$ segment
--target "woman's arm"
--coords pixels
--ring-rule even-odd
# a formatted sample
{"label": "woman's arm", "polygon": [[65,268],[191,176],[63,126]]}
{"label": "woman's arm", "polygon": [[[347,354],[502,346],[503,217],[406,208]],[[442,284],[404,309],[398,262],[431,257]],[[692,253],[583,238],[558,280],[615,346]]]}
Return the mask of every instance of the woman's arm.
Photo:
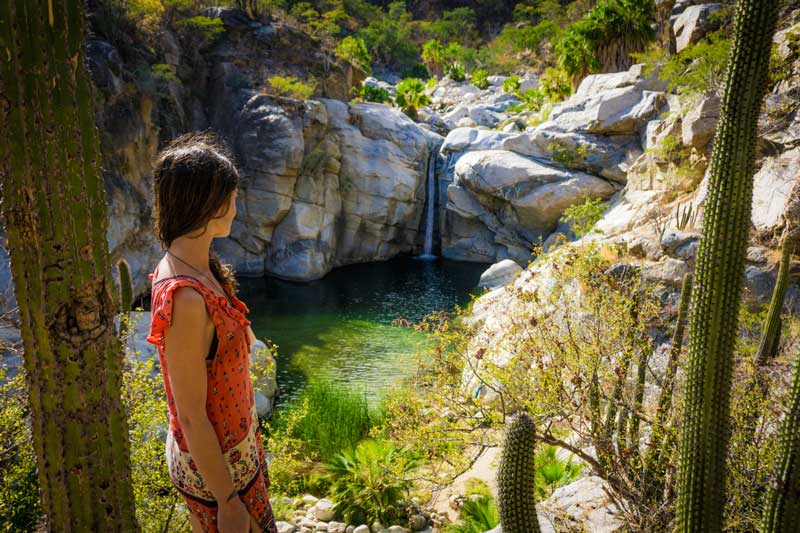
{"label": "woman's arm", "polygon": [[247,330],[251,345],[257,340],[257,338],[254,333],[250,325],[248,325],[248,329]]}
{"label": "woman's arm", "polygon": [[191,455],[203,479],[216,500],[222,504],[235,489],[227,468],[218,439],[206,412],[207,390],[207,375],[205,357],[210,348],[214,329],[206,308],[204,297],[191,287],[178,287],[174,293],[172,322],[165,332],[165,352],[171,387],[179,421]]}

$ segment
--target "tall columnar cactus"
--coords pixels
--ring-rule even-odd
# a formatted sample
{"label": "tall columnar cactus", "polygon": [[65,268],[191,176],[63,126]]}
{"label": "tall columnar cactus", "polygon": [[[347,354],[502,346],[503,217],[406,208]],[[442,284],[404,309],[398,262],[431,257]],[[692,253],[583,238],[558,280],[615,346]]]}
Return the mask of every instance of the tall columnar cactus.
{"label": "tall columnar cactus", "polygon": [[515,418],[507,432],[497,474],[498,496],[498,508],[504,533],[538,533],[540,530],[535,507],[535,424],[529,416],[523,413]]}
{"label": "tall columnar cactus", "polygon": [[725,462],[729,438],[729,413],[733,353],[743,281],[744,260],[751,210],[757,120],[766,85],[772,37],[775,29],[779,0],[740,0],[736,5],[732,46],[726,70],[720,117],[709,170],[709,193],[704,211],[703,231],[698,252],[690,331],[686,408],[682,432],[679,475],[677,527],[679,531],[721,531],[725,496]]}
{"label": "tall columnar cactus", "polygon": [[780,533],[790,531],[796,531],[800,524],[800,357],[795,361],[795,370],[790,398],[790,406],[780,428],[780,442],[775,477],[766,495],[762,529],[763,533]]}
{"label": "tall columnar cactus", "polygon": [[664,457],[665,430],[670,418],[673,402],[673,394],[679,359],[683,344],[692,291],[693,277],[692,273],[685,273],[683,280],[679,306],[675,329],[672,338],[664,377],[658,399],[656,412],[653,420],[651,437],[645,459],[644,480],[648,485],[647,490],[650,496],[655,497],[663,486],[664,478]]}
{"label": "tall columnar cactus", "polygon": [[99,138],[93,119],[92,87],[84,65],[84,3],[46,0],[8,0],[0,3],[0,182],[2,186],[2,218],[7,234],[12,273],[19,313],[31,414],[33,442],[38,464],[38,475],[47,531],[137,531],[131,476],[128,426],[120,395],[123,354],[114,323],[116,303],[108,253],[105,193],[100,168]]}
{"label": "tall columnar cactus", "polygon": [[133,286],[128,263],[125,259],[120,259],[117,264],[119,279],[119,292],[121,319],[120,324],[120,334],[123,338],[127,332],[133,297]]}
{"label": "tall columnar cactus", "polygon": [[782,238],[782,249],[778,275],[763,328],[756,359],[756,367],[762,367],[777,353],[780,339],[781,319],[781,312],[787,291],[791,258],[796,246],[793,232],[787,227]]}

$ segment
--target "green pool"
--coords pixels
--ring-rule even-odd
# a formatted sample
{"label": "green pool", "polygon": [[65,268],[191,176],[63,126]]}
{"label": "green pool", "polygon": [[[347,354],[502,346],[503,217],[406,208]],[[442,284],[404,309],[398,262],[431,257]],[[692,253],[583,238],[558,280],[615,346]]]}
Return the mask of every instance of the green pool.
{"label": "green pool", "polygon": [[278,381],[281,391],[277,404],[282,405],[301,394],[305,385],[312,380],[321,379],[364,391],[371,401],[379,398],[382,392],[416,369],[417,353],[425,346],[426,336],[411,329],[392,326],[392,320],[402,317],[415,322],[432,311],[450,309],[456,304],[465,305],[487,265],[443,260],[425,261],[412,258],[400,258],[389,261],[348,266],[336,269],[322,280],[306,283],[293,283],[272,278],[240,279],[240,297],[248,305],[254,331],[259,338],[267,337],[278,345]]}

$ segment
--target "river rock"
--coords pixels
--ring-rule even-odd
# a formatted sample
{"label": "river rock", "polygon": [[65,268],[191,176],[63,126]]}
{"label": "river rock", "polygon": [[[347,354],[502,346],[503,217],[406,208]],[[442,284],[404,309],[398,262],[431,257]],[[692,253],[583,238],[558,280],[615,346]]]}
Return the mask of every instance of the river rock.
{"label": "river rock", "polygon": [[427,521],[425,517],[420,514],[413,514],[409,519],[409,526],[412,531],[416,532],[421,531],[425,529],[427,525]]}
{"label": "river rock", "polygon": [[295,533],[297,530],[297,526],[283,521],[276,521],[276,525],[278,533]]}
{"label": "river rock", "polygon": [[332,501],[326,498],[322,498],[315,503],[313,509],[313,513],[317,520],[328,522],[334,519],[334,513],[333,509],[334,505]]}
{"label": "river rock", "polygon": [[368,525],[363,524],[358,526],[353,530],[353,533],[370,533],[370,529]]}

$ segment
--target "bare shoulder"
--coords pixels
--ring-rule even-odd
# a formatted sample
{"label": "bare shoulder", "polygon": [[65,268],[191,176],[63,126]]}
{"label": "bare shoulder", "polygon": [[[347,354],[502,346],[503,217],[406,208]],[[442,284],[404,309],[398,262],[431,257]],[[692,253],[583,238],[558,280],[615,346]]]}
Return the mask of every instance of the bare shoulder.
{"label": "bare shoulder", "polygon": [[177,322],[189,325],[197,325],[205,323],[210,319],[206,308],[204,296],[192,287],[182,286],[175,289],[173,295],[174,319],[172,323]]}

